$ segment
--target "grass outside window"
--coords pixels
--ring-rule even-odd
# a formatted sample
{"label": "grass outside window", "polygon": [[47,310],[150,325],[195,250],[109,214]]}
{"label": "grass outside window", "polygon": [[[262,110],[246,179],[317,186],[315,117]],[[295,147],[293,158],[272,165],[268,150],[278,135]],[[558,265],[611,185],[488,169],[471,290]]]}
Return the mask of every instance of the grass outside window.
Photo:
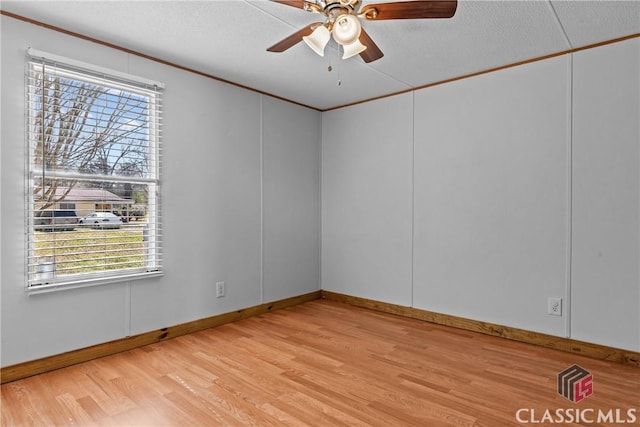
{"label": "grass outside window", "polygon": [[55,263],[56,268],[55,272],[56,276],[95,272],[127,268],[140,268],[145,266],[144,226],[128,226],[120,229],[105,229],[77,228],[73,231],[59,231],[53,232],[39,231],[35,233],[35,256],[40,259],[49,259]]}

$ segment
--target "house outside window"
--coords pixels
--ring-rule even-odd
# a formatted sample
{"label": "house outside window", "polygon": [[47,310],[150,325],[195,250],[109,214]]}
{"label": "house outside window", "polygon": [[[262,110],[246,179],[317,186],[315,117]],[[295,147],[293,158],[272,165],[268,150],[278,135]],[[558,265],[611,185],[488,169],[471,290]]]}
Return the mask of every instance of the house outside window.
{"label": "house outside window", "polygon": [[28,291],[33,293],[137,279],[162,274],[162,227],[160,203],[161,164],[160,141],[161,84],[30,49],[27,69],[28,167],[26,208],[28,229],[27,253]]}

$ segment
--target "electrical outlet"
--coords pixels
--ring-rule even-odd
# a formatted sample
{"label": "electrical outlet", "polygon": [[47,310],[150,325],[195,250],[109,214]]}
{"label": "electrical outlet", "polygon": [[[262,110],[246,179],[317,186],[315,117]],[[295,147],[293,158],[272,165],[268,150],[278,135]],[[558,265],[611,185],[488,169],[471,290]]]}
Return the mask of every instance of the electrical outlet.
{"label": "electrical outlet", "polygon": [[562,316],[562,298],[550,297],[548,299],[548,315]]}
{"label": "electrical outlet", "polygon": [[225,295],[225,282],[217,282],[216,285],[216,296],[217,298],[224,297]]}

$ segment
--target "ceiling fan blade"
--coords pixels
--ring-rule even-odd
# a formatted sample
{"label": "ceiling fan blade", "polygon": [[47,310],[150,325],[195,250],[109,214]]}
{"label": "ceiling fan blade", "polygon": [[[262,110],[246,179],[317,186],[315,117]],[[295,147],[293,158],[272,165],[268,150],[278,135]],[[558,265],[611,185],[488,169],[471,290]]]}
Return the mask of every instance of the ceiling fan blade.
{"label": "ceiling fan blade", "polygon": [[379,48],[364,29],[365,28],[361,28],[360,42],[368,48],[359,54],[364,61],[364,62],[369,63],[381,58],[384,56],[383,52]]}
{"label": "ceiling fan blade", "polygon": [[450,18],[454,16],[457,8],[457,0],[417,0],[415,1],[406,1],[387,3],[373,4],[367,5],[362,8],[360,13],[368,20],[416,19]]}
{"label": "ceiling fan blade", "polygon": [[288,49],[300,42],[304,36],[310,35],[317,25],[323,25],[320,21],[319,23],[315,23],[305,27],[285,38],[267,49],[267,51],[272,52],[283,52]]}

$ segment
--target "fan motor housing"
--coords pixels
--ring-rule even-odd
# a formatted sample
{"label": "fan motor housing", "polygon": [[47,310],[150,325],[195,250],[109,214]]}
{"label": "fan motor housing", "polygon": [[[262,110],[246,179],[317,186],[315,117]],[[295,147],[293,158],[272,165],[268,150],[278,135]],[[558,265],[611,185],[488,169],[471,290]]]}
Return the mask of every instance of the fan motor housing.
{"label": "fan motor housing", "polygon": [[324,12],[327,16],[337,16],[346,13],[352,13],[358,9],[360,5],[361,1],[359,0],[328,0],[320,3],[325,3],[323,8]]}

